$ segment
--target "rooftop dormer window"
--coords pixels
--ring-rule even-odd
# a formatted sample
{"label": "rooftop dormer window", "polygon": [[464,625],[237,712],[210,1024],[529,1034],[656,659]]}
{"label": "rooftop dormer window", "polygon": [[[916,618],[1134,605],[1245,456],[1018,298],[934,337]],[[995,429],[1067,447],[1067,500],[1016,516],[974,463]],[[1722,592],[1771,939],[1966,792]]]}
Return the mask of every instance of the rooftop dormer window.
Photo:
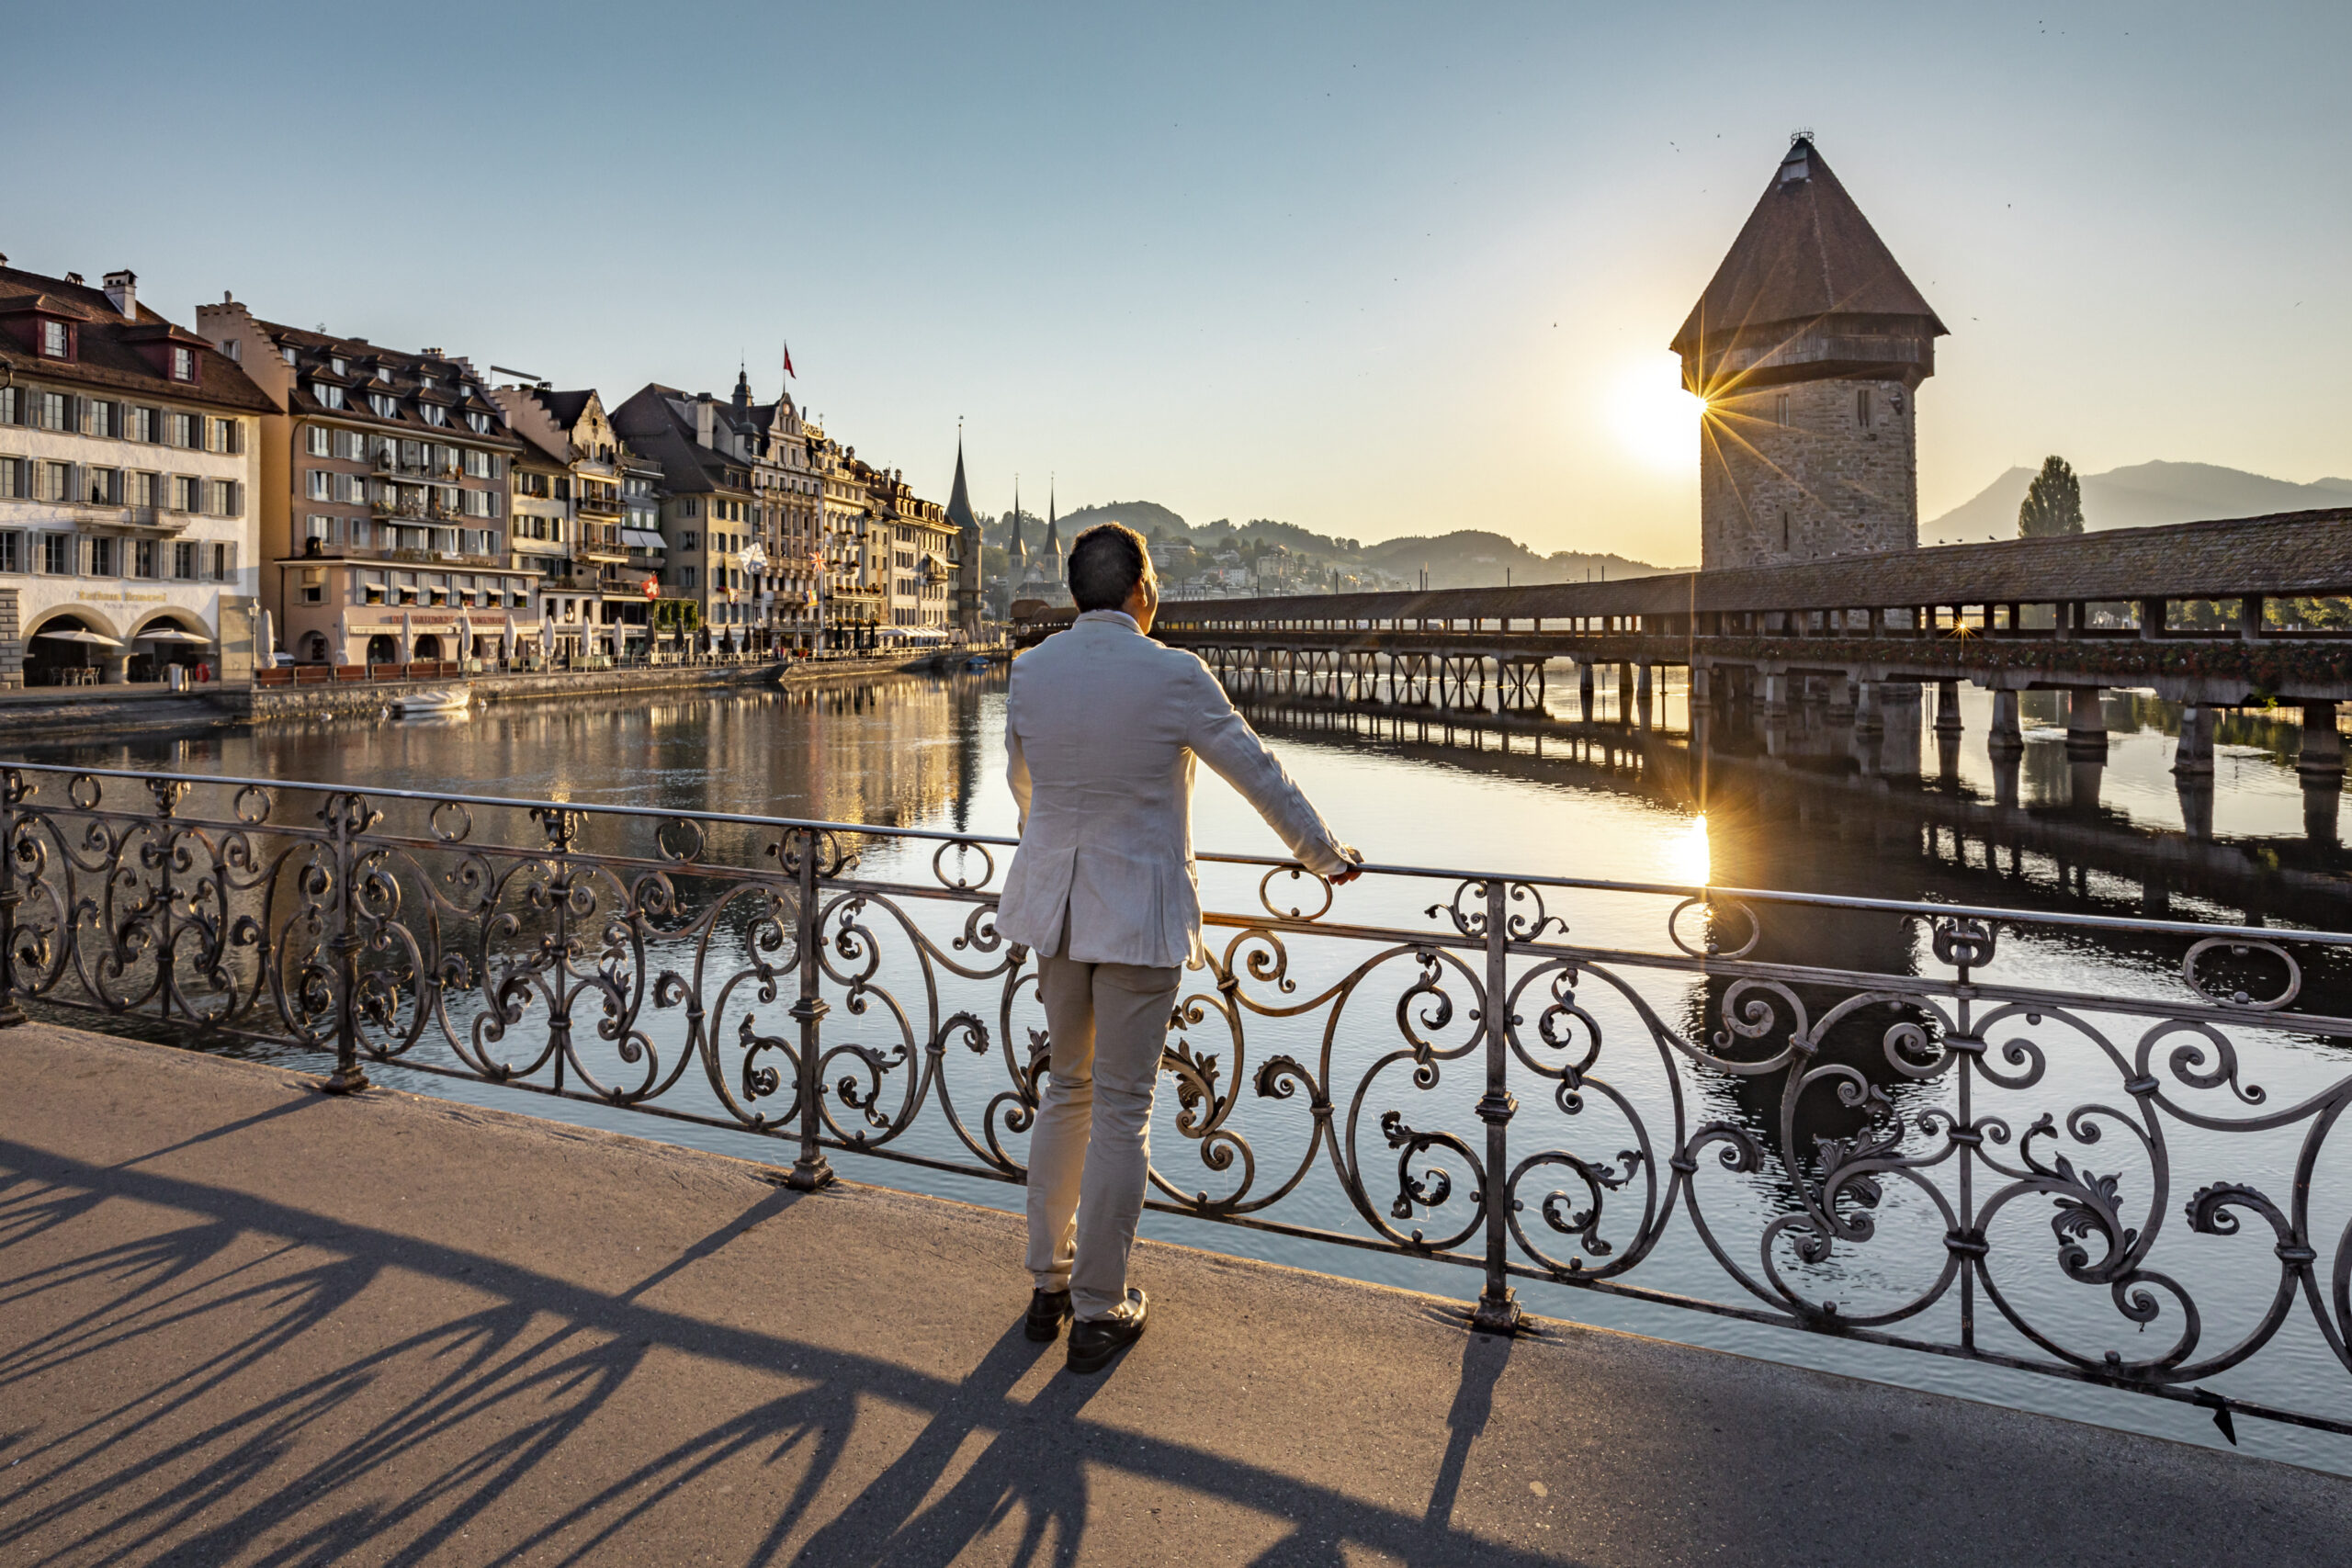
{"label": "rooftop dormer window", "polygon": [[467,421],[469,427],[478,434],[489,434],[492,429],[492,422],[490,416],[480,412],[469,412],[467,415]]}
{"label": "rooftop dormer window", "polygon": [[435,426],[445,426],[447,423],[446,410],[435,404],[424,404],[421,410],[426,423]]}
{"label": "rooftop dormer window", "polygon": [[333,370],[335,375],[342,376],[348,374],[348,362],[345,357],[335,356],[331,361]]}
{"label": "rooftop dormer window", "polygon": [[281,355],[288,366],[292,367],[297,364],[298,356],[298,350],[293,344],[286,344],[281,347]]}
{"label": "rooftop dormer window", "polygon": [[44,321],[40,323],[40,354],[45,357],[65,360],[73,357],[74,332],[65,321]]}
{"label": "rooftop dormer window", "polygon": [[388,383],[391,380],[391,374],[389,367],[379,364],[375,369],[374,378],[377,381]]}
{"label": "rooftop dormer window", "polygon": [[379,417],[389,418],[396,417],[397,402],[393,397],[383,393],[370,393],[368,399],[370,407]]}
{"label": "rooftop dormer window", "polygon": [[174,346],[169,351],[170,378],[176,382],[193,382],[196,378],[196,362],[194,351],[188,347]]}
{"label": "rooftop dormer window", "polygon": [[435,379],[431,374],[420,375],[420,385],[424,389],[433,389],[435,385]]}
{"label": "rooftop dormer window", "polygon": [[344,407],[343,389],[322,382],[313,382],[312,394],[322,408],[339,410]]}

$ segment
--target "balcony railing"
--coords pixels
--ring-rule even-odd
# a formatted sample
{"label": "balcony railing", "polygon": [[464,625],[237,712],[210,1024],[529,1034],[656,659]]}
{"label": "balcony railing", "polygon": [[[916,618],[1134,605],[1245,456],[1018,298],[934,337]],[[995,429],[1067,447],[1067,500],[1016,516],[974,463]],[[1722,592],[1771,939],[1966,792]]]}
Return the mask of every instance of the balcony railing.
{"label": "balcony railing", "polygon": [[[2352,1351],[2352,1243],[2339,1122],[2352,1101],[2352,936],[1384,864],[1340,888],[1278,860],[1203,855],[1207,952],[1178,996],[1153,1206],[1198,1219],[1466,1267],[1483,1280],[1474,1319],[1497,1329],[1515,1322],[1514,1281],[1540,1281],[2083,1382],[2344,1434]],[[766,1135],[792,1153],[791,1186],[821,1186],[846,1152],[1018,1183],[1051,1052],[1032,955],[995,929],[996,890],[1015,846],[982,836],[717,814],[18,764],[0,767],[0,1006],[31,1003],[331,1053],[330,1089],[359,1089],[372,1069],[443,1075]]]}

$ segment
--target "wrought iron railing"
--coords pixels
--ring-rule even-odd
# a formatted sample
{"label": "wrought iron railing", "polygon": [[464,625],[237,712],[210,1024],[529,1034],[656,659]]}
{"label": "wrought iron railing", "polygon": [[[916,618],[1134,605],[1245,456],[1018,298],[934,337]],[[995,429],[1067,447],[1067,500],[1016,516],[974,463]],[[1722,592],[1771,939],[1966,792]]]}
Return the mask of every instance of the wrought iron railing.
{"label": "wrought iron railing", "polygon": [[[1515,1324],[1514,1280],[1534,1280],[2107,1385],[2336,1432],[2352,1432],[2352,1176],[2329,1137],[2352,1098],[2352,935],[1382,865],[1338,889],[1284,862],[1206,854],[1208,951],[1178,996],[1154,1206],[1196,1218],[1477,1269],[1476,1323]],[[1016,1182],[1050,1049],[1031,955],[994,931],[994,891],[1013,846],[986,836],[710,813],[17,764],[0,766],[0,1005],[69,1009],[329,1052],[337,1092],[391,1065],[745,1131],[792,1147],[791,1186],[821,1186],[842,1151]]]}

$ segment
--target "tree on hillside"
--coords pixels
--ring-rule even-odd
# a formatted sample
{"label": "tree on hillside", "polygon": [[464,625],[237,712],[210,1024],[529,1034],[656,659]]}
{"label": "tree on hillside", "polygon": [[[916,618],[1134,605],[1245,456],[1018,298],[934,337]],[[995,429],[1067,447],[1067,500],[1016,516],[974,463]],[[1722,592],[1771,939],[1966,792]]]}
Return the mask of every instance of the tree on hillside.
{"label": "tree on hillside", "polygon": [[2018,513],[2019,537],[2047,537],[2083,534],[2084,525],[2079,482],[2070,465],[2059,456],[2047,457],[2039,474],[2032,480]]}

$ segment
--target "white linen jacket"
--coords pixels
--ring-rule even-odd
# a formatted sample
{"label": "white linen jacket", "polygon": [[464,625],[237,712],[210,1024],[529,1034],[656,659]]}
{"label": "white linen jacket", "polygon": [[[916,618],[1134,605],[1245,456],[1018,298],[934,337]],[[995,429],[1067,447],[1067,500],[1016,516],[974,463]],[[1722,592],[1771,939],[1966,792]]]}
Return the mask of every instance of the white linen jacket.
{"label": "white linen jacket", "polygon": [[1172,967],[1201,956],[1201,914],[1192,850],[1191,805],[1196,757],[1204,761],[1247,798],[1306,868],[1328,876],[1345,868],[1353,858],[1240,715],[1202,660],[1144,637],[1123,612],[1096,610],[1015,659],[1005,707],[1008,777],[1021,814],[1021,839],[1001,896],[996,927],[1002,936],[1045,955],[1056,955],[1067,912],[1071,960]]}

